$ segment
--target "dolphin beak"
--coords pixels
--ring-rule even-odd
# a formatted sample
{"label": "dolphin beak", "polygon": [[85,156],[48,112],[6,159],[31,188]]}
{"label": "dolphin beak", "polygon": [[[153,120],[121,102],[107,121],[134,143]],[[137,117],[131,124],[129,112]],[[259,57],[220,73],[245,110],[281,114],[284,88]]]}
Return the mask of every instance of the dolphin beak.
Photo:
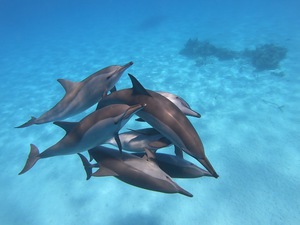
{"label": "dolphin beak", "polygon": [[133,65],[133,63],[131,60],[130,62],[122,66],[120,70],[123,72],[128,68]]}
{"label": "dolphin beak", "polygon": [[209,172],[213,177],[218,178],[219,176],[216,172],[211,164],[207,158],[206,157],[204,158],[198,159],[198,160]]}
{"label": "dolphin beak", "polygon": [[184,195],[188,197],[193,197],[193,195],[191,193],[187,191],[182,188],[180,188],[179,193]]}
{"label": "dolphin beak", "polygon": [[126,119],[130,117],[134,114],[142,109],[146,106],[146,104],[142,105],[141,104],[137,104],[137,105],[130,106],[130,108],[128,108],[128,109],[125,113],[123,117],[123,119]]}

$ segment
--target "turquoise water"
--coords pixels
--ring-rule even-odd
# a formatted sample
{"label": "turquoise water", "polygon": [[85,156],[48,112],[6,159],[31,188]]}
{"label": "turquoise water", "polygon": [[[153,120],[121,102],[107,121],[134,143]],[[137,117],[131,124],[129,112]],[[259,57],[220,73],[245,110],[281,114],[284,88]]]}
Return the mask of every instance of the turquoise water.
{"label": "turquoise water", "polygon": [[[217,1],[128,1],[33,1],[1,0],[0,5],[0,19],[1,31],[0,42],[1,104],[0,119],[2,125],[0,139],[2,147],[0,158],[1,171],[0,180],[0,223],[5,225],[18,224],[73,224],[235,224],[299,224],[300,218],[300,151],[299,63],[300,55],[300,21],[298,1]],[[117,89],[131,87],[127,72],[134,74],[147,89],[172,92],[184,98],[203,118],[189,118],[204,142],[206,154],[219,174],[220,178],[176,179],[177,183],[195,195],[192,199],[178,194],[166,194],[148,191],[124,184],[113,177],[97,178],[87,181],[78,155],[63,156],[42,160],[28,173],[18,176],[27,158],[30,143],[34,143],[42,150],[54,144],[64,135],[64,131],[50,123],[21,129],[14,129],[32,116],[38,116],[53,106],[63,96],[64,91],[56,80],[60,78],[79,81],[102,68],[113,64],[122,65],[130,61],[134,62],[117,84]],[[275,70],[256,71],[250,63],[243,59],[220,61],[211,57],[203,66],[196,66],[194,60],[178,54],[189,38],[207,40],[215,45],[238,51],[264,44],[273,43],[288,49],[286,57]],[[95,109],[93,108],[67,121],[77,121]],[[136,128],[143,126],[131,120],[125,127]],[[185,154],[186,159],[196,162]],[[172,151],[166,148],[160,152]]]}

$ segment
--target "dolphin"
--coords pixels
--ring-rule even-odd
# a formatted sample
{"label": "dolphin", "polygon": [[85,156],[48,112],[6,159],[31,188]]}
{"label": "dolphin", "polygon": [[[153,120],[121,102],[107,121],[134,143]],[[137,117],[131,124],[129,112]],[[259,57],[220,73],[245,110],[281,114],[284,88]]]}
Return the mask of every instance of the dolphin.
{"label": "dolphin", "polygon": [[[158,165],[162,170],[173,178],[195,178],[205,176],[212,176],[209,172],[200,168],[194,164],[180,157],[168,154],[162,153],[155,153],[155,158]],[[138,152],[140,153],[131,153],[136,156],[141,157],[142,157],[146,154]]]}
{"label": "dolphin", "polygon": [[134,62],[130,62],[122,66],[112,65],[114,66],[109,66],[98,71],[86,78],[80,82],[74,82],[67,80],[62,79],[58,79],[58,82],[62,85],[66,92],[63,98],[52,108],[37,118],[33,117],[27,122],[17,127],[17,128],[21,128],[30,126],[34,124],[41,124],[55,121],[59,120],[63,120],[67,118],[82,112],[98,102],[102,97],[106,95],[110,90],[114,91],[116,82],[118,81],[125,70],[131,66]]}
{"label": "dolphin", "polygon": [[[119,134],[119,138],[123,149],[128,151],[137,152],[144,152],[145,147],[146,148],[152,151],[156,151],[158,149],[162,148],[167,147],[172,144],[171,142],[162,135],[158,131],[153,128],[143,128],[145,129],[134,130],[130,130],[130,131]],[[118,147],[118,145],[115,139],[111,138],[105,142],[105,144],[109,144]]]}
{"label": "dolphin", "polygon": [[[167,98],[177,106],[185,115],[199,118],[202,116],[197,112],[191,109],[190,105],[182,98],[174,94],[168,92],[156,91],[158,93]],[[136,121],[143,122],[144,122],[144,120],[140,118],[137,118]]]}
{"label": "dolphin", "polygon": [[167,92],[158,91],[156,92],[160,94],[167,98],[175,104],[185,115],[199,118],[202,116],[197,112],[191,109],[190,105],[182,98],[174,94]]}
{"label": "dolphin", "polygon": [[202,142],[200,138],[192,124],[176,105],[163,96],[153,91],[145,89],[133,75],[129,74],[133,86],[130,88],[116,91],[101,99],[98,104],[97,109],[100,109],[110,104],[120,103],[129,105],[142,104],[147,104],[143,109],[135,114],[140,117],[158,131],[180,149],[193,157],[197,160],[217,179],[218,175],[209,161],[205,154]]}
{"label": "dolphin", "polygon": [[[66,135],[58,142],[41,153],[35,145],[31,144],[31,149],[25,165],[19,175],[24,173],[31,169],[38,160],[42,158],[46,158],[61,155],[65,155],[77,153],[84,151],[104,143],[108,138],[115,137],[119,143],[118,132],[123,127],[133,114],[145,107],[139,104],[131,106],[123,104],[114,104],[93,112],[78,122],[55,122],[53,123],[65,129]],[[119,145],[119,149],[121,150],[121,145]]]}
{"label": "dolphin", "polygon": [[150,190],[166,193],[179,193],[187,196],[192,198],[193,195],[182,188],[172,180],[170,176],[161,170],[155,161],[155,156],[151,151],[146,149],[146,156],[142,158],[123,152],[122,154],[115,150],[101,146],[99,146],[89,150],[89,154],[95,159],[98,165],[100,165],[100,169],[92,174],[92,168],[96,166],[91,165],[88,161],[83,155],[79,154],[86,171],[88,180],[92,176],[98,177],[107,176],[114,176],[118,179],[124,182],[134,186]]}

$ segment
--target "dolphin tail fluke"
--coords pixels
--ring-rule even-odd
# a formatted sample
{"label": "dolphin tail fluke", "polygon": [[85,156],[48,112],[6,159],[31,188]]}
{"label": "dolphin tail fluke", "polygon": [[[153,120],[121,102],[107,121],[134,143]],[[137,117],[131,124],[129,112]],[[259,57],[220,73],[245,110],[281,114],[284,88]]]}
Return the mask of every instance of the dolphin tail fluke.
{"label": "dolphin tail fluke", "polygon": [[31,146],[30,152],[28,158],[24,167],[20,173],[18,174],[20,175],[26,172],[31,169],[40,158],[39,151],[37,147],[35,145],[31,144],[30,146]]}
{"label": "dolphin tail fluke", "polygon": [[78,153],[78,154],[80,157],[83,165],[86,172],[87,176],[86,180],[89,180],[90,179],[92,175],[92,171],[93,165],[91,165],[87,159],[82,154]]}
{"label": "dolphin tail fluke", "polygon": [[205,157],[206,158],[201,158],[197,160],[209,171],[209,172],[213,177],[218,178],[219,176],[216,172],[211,164],[207,158]]}
{"label": "dolphin tail fluke", "polygon": [[18,126],[14,128],[22,128],[30,126],[34,124],[35,124],[35,122],[37,118],[36,118],[32,116],[30,120],[19,126]]}

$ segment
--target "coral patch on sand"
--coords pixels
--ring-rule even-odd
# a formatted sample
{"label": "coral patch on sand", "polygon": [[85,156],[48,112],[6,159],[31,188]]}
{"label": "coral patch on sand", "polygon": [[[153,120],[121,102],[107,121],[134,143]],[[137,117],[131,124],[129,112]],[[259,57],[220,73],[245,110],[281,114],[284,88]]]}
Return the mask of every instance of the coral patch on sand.
{"label": "coral patch on sand", "polygon": [[183,49],[179,53],[187,57],[195,60],[197,66],[202,66],[206,64],[206,62],[210,61],[209,58],[213,57],[221,61],[227,60],[240,59],[246,59],[257,71],[272,70],[279,68],[280,62],[285,58],[288,50],[284,47],[273,44],[266,44],[258,46],[253,50],[247,49],[241,51],[237,51],[222,47],[218,47],[214,45],[208,41],[201,41],[196,38],[194,39],[189,39],[185,44]]}

